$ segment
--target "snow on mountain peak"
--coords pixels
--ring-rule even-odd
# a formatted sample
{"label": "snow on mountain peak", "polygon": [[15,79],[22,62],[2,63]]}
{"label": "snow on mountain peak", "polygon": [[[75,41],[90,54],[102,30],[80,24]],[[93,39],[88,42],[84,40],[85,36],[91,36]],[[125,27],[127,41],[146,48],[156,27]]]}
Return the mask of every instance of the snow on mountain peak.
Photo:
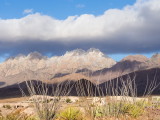
{"label": "snow on mountain peak", "polygon": [[97,53],[102,53],[99,49],[93,48],[91,48],[87,50],[88,53],[92,52]]}
{"label": "snow on mountain peak", "polygon": [[86,51],[81,49],[78,49],[71,51],[68,52],[68,50],[64,56],[90,56],[88,55],[97,56],[102,56],[100,57],[104,56],[102,57],[108,57],[106,56],[98,49],[94,48],[91,48]]}
{"label": "snow on mountain peak", "polygon": [[47,59],[47,56],[43,56],[41,53],[34,51],[36,52],[32,52],[27,55],[27,56],[23,54],[18,54],[17,56],[13,56],[6,59],[6,61],[13,60],[26,59],[32,60],[36,59],[39,60],[43,59]]}
{"label": "snow on mountain peak", "polygon": [[13,56],[6,59],[5,61],[14,60],[16,59],[17,60],[21,58],[27,57],[23,54],[18,54],[17,56]]}
{"label": "snow on mountain peak", "polygon": [[108,68],[114,65],[116,62],[112,59],[108,57],[105,57],[104,55],[100,50],[91,48],[87,51],[81,50],[83,49],[78,49],[68,52],[65,54],[61,56],[54,56],[50,58],[47,57],[37,52],[33,52],[27,55],[28,56],[21,55],[7,61],[4,61],[6,62],[0,64],[0,72],[2,76],[9,76],[21,74],[30,71],[34,77],[34,73],[37,74],[43,75],[44,73],[48,76],[52,76],[57,73],[69,73],[74,71],[72,70],[86,69],[94,71],[99,70],[104,68]]}
{"label": "snow on mountain peak", "polygon": [[65,55],[73,56],[77,56],[84,55],[86,52],[84,50],[80,49],[76,49],[72,51],[67,51]]}

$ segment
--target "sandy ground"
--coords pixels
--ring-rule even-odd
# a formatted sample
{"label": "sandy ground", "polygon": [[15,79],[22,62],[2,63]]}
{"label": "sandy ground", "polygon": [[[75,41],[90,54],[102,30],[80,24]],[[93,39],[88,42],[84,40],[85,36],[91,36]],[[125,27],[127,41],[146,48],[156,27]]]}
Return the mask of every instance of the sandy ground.
{"label": "sandy ground", "polygon": [[19,98],[12,98],[4,99],[0,99],[0,103],[13,103],[25,101],[29,99],[29,97],[21,97]]}
{"label": "sandy ground", "polygon": [[[29,104],[27,101],[29,97],[23,97],[19,98],[14,98],[4,99],[0,99],[0,109],[2,114],[5,115],[10,113],[16,110],[17,109],[22,109],[23,112],[29,114],[34,114],[35,112],[34,111],[33,104],[32,106],[30,102]],[[10,106],[10,108],[6,108],[3,106]]]}
{"label": "sandy ground", "polygon": [[[17,109],[22,109],[22,112],[27,114],[31,115],[35,114],[35,111],[33,103],[31,101],[27,101],[32,99],[32,97],[21,97],[19,98],[2,99],[0,99],[0,113],[4,115],[6,115],[16,110]],[[72,96],[68,97],[62,97],[61,100],[62,100],[60,105],[61,105],[60,109],[64,109],[68,107],[76,107],[83,110],[83,108],[86,104],[86,100],[91,102],[92,103],[93,101],[98,104],[98,101],[96,101],[100,98],[99,97],[84,99],[82,98],[84,97],[74,97]],[[160,118],[160,109],[156,109],[148,108],[147,111],[149,111],[150,115],[151,115],[151,117],[156,115],[157,117],[157,114]],[[121,100],[123,98],[120,96],[116,97],[110,97],[108,98],[110,99],[106,98],[111,101],[115,99],[117,100]],[[66,99],[69,98],[70,98],[72,102],[73,103],[66,103]],[[136,101],[143,100],[148,100],[145,98],[136,98]],[[127,97],[127,101],[132,101],[131,97]],[[10,107],[11,108],[7,108],[3,106],[7,106],[8,104]],[[39,96],[36,98],[40,98],[43,96]],[[47,97],[51,99],[53,97]],[[84,102],[84,103],[82,102],[83,100]],[[78,99],[78,104],[77,102]],[[80,101],[80,105],[79,103]],[[158,120],[160,120],[159,118]],[[103,101],[103,98],[102,99]]]}

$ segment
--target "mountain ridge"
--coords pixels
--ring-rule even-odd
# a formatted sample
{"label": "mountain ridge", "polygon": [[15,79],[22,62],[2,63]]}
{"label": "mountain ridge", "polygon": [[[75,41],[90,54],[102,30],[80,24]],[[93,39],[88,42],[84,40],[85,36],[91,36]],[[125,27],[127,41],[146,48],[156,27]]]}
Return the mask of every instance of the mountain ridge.
{"label": "mountain ridge", "polygon": [[33,52],[27,55],[19,55],[16,57],[11,58],[0,64],[0,83],[4,83],[0,85],[0,87],[2,87],[14,84],[14,83],[18,83],[27,80],[48,80],[54,83],[71,79],[72,80],[84,79],[88,79],[95,83],[102,83],[111,79],[113,79],[123,75],[128,74],[135,71],[144,70],[152,68],[159,68],[160,66],[160,54],[156,54],[154,55],[150,58],[148,58],[142,55],[130,55],[122,59],[121,61],[117,62],[107,56],[99,50],[94,48],[90,48],[89,50],[85,51],[81,49],[77,49],[69,52],[67,51],[64,55],[60,56],[46,57],[37,52]]}
{"label": "mountain ridge", "polygon": [[108,68],[112,66],[117,63],[115,61],[104,54],[99,50],[94,48],[92,48],[86,51],[79,49],[68,52],[61,56],[54,56],[50,58],[44,56],[37,52],[33,52],[27,55],[18,55],[17,57],[13,57],[0,64],[0,82],[4,82],[5,80],[6,85],[9,85],[14,83],[15,82],[19,82],[30,79],[44,80],[48,79],[49,80],[59,73],[64,74],[76,73],[78,71],[87,69],[93,71],[99,70],[103,68]]}
{"label": "mountain ridge", "polygon": [[[101,79],[99,82],[103,82],[108,80],[113,79],[126,74],[130,74],[129,73],[141,70],[144,70],[152,68],[160,68],[160,61],[159,63],[160,58],[158,57],[153,57],[154,55],[150,58],[148,58],[142,55],[130,55],[124,58],[120,61],[116,63],[116,64],[109,68],[105,68],[101,70],[96,71],[91,75],[93,75],[92,80],[93,78],[95,82],[99,77],[100,75]],[[160,54],[156,54],[156,56],[160,56]]]}
{"label": "mountain ridge", "polygon": [[[111,84],[114,86],[109,86],[112,87],[108,89],[112,89],[118,87],[116,86],[115,86],[118,80],[118,86],[119,88],[122,87],[122,81],[126,82],[128,78],[135,81],[131,81],[136,84],[137,88],[137,95],[139,96],[143,96],[145,91],[145,88],[148,87],[148,88],[151,87],[150,84],[154,85],[152,86],[153,88],[156,84],[157,86],[153,91],[151,94],[152,95],[160,95],[160,68],[151,68],[153,69],[143,70],[138,71],[123,75],[124,76],[119,76],[118,78],[112,79],[109,81],[108,81],[98,84],[98,88],[99,86],[101,88],[101,92],[103,92],[103,95],[109,95],[113,94],[111,93],[106,92],[106,86]],[[0,89],[0,98],[18,97],[21,97],[22,95],[22,94],[20,90],[21,88],[25,94],[26,95],[28,95],[28,90],[25,82],[23,80],[21,83],[17,84],[15,84],[1,88]],[[86,83],[87,85],[94,87],[90,89],[97,90],[97,85],[90,80],[84,79],[79,79],[81,80],[74,81],[70,80],[70,81],[67,80],[62,82],[62,86],[64,82],[65,83],[70,83],[71,88],[72,88],[69,95],[73,96],[77,96],[78,93],[76,93],[77,85],[78,84],[80,85],[78,86],[86,89]],[[37,84],[40,82],[40,86],[42,82],[52,87],[57,85],[59,83],[48,83],[47,81],[39,81],[33,80],[31,81],[35,83],[33,84]],[[113,84],[114,82],[114,85]]]}

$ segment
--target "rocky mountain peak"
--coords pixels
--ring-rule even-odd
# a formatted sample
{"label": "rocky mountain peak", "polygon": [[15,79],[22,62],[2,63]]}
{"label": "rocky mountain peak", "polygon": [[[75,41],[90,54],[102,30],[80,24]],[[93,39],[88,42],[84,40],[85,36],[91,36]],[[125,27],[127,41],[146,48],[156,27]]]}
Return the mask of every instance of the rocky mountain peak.
{"label": "rocky mountain peak", "polygon": [[88,54],[89,52],[102,53],[99,49],[93,48],[91,48],[87,50]]}
{"label": "rocky mountain peak", "polygon": [[159,58],[160,60],[160,54],[158,53],[154,54],[151,58],[152,59],[158,59]]}
{"label": "rocky mountain peak", "polygon": [[86,51],[81,49],[77,49],[72,51],[67,52],[69,51],[66,52],[65,56],[78,56],[87,55],[85,56],[90,55],[95,55],[96,56],[109,57],[107,56],[98,49],[94,48],[91,48]]}
{"label": "rocky mountain peak", "polygon": [[17,56],[13,56],[6,59],[6,61],[13,60],[18,60],[22,58],[31,60],[36,59],[40,60],[43,59],[47,59],[47,56],[43,56],[41,53],[34,51],[36,52],[32,52],[27,55],[27,56],[23,54],[18,54]]}
{"label": "rocky mountain peak", "polygon": [[[91,48],[87,51],[81,50],[83,49],[78,49],[68,52],[65,53],[67,54],[60,56],[54,56],[50,58],[47,57],[37,52],[33,52],[27,55],[28,56],[20,55],[16,57],[16,58],[20,58],[15,60],[15,58],[14,58],[10,60],[0,64],[0,74],[6,79],[12,80],[8,77],[13,78],[10,76],[19,76],[23,77],[24,74],[27,74],[28,77],[31,76],[34,78],[31,79],[36,79],[33,77],[37,76],[37,73],[40,80],[47,76],[49,77],[53,77],[54,74],[61,73],[63,74],[68,73],[72,73],[73,71],[77,71],[81,69],[87,69],[93,71],[100,70],[104,68],[109,68],[117,63],[113,60],[113,59],[102,56],[103,55],[104,55],[100,50]],[[20,80],[22,80],[20,78],[18,79],[15,77],[15,81]]]}
{"label": "rocky mountain peak", "polygon": [[140,55],[130,55],[126,57],[121,60],[122,61],[131,61],[144,62],[148,61],[148,58],[146,56]]}
{"label": "rocky mountain peak", "polygon": [[27,57],[31,60],[35,59],[39,59],[39,60],[43,59],[47,59],[47,57],[42,55],[41,53],[34,51],[36,52],[31,52],[30,55],[29,53]]}
{"label": "rocky mountain peak", "polygon": [[158,63],[156,64],[160,64],[160,54],[157,53],[153,55],[150,60],[153,62]]}
{"label": "rocky mountain peak", "polygon": [[72,51],[67,51],[65,55],[77,56],[85,54],[85,51],[81,49],[76,49]]}
{"label": "rocky mountain peak", "polygon": [[23,57],[23,58],[26,57],[24,54],[18,54],[17,56],[13,56],[6,59],[6,61],[12,60],[16,59],[17,60]]}
{"label": "rocky mountain peak", "polygon": [[98,49],[94,48],[89,48],[91,49],[87,50],[87,54],[101,56],[101,57],[110,58]]}

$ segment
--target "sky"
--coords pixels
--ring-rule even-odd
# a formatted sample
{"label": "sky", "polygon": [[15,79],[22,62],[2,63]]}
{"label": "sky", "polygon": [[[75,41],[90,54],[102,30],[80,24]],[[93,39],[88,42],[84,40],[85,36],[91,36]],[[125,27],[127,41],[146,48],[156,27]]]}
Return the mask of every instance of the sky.
{"label": "sky", "polygon": [[73,50],[79,48],[86,50],[90,48],[97,48],[117,61],[128,55],[141,54],[151,57],[154,53],[158,53],[160,50],[160,33],[159,35],[160,27],[160,0],[1,0],[0,3],[0,62],[11,56],[15,56],[19,54],[27,54],[34,51],[38,51],[44,55],[61,55],[68,51]]}

